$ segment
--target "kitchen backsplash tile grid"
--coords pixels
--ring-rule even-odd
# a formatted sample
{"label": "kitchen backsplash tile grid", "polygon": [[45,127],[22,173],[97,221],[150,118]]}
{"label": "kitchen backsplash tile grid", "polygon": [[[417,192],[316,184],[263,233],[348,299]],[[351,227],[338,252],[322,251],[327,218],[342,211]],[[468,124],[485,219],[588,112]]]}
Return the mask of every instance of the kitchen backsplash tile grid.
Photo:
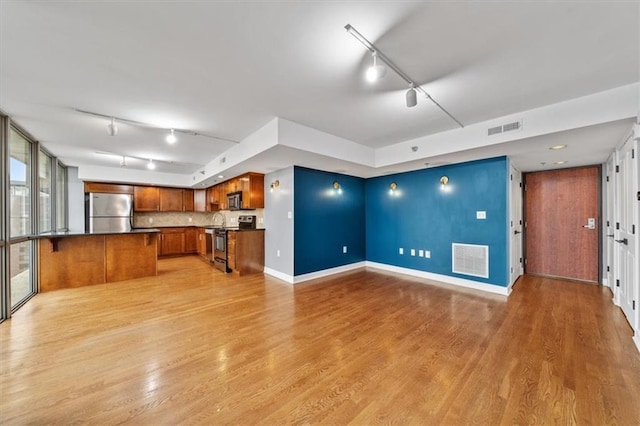
{"label": "kitchen backsplash tile grid", "polygon": [[264,220],[264,209],[258,209],[249,211],[231,211],[209,212],[166,212],[134,213],[134,227],[139,228],[194,226],[205,226],[218,225],[221,221],[218,213],[224,215],[226,227],[234,227],[238,226],[238,217],[241,215],[255,215],[257,220],[257,228],[261,229],[265,227]]}

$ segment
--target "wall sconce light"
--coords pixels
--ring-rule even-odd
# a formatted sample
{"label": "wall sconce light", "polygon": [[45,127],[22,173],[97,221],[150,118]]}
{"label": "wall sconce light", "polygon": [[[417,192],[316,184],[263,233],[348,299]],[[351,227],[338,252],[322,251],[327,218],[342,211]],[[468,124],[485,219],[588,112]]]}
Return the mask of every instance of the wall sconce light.
{"label": "wall sconce light", "polygon": [[446,176],[442,176],[440,179],[440,184],[444,186],[448,184],[449,180],[450,179]]}
{"label": "wall sconce light", "polygon": [[278,179],[270,184],[270,192],[272,192],[275,190],[273,189],[278,189],[280,184]]}
{"label": "wall sconce light", "polygon": [[397,189],[397,186],[396,182],[392,182],[389,186],[390,189],[389,192],[392,196],[396,191]]}
{"label": "wall sconce light", "polygon": [[335,190],[339,190],[340,189],[340,185],[338,181],[334,181],[333,183],[333,187]]}

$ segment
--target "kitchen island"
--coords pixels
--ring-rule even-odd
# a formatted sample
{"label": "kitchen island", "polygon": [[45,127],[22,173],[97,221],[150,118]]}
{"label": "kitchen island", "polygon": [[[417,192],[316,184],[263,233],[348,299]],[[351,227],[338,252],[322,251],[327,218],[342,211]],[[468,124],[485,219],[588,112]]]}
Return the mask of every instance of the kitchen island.
{"label": "kitchen island", "polygon": [[39,288],[40,292],[114,282],[157,275],[157,241],[158,229],[135,229],[124,233],[101,232],[97,233],[75,233],[71,232],[53,233],[45,233],[32,237],[38,240],[39,262],[38,261]]}

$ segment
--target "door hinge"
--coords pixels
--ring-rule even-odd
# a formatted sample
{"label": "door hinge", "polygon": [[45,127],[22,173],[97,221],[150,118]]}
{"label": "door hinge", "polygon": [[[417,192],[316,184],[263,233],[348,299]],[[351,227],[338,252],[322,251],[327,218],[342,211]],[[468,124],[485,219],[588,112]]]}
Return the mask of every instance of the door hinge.
{"label": "door hinge", "polygon": [[606,176],[606,182],[609,182],[609,176]]}
{"label": "door hinge", "polygon": [[637,200],[640,201],[640,191],[638,191],[637,194]]}
{"label": "door hinge", "polygon": [[618,279],[616,279],[616,287],[620,287],[620,280]]}
{"label": "door hinge", "polygon": [[513,178],[513,176],[511,173],[510,175],[510,179],[512,182]]}
{"label": "door hinge", "polygon": [[519,260],[519,263],[522,264],[523,262],[522,256]]}
{"label": "door hinge", "polygon": [[610,266],[607,266],[607,272],[610,272]]}
{"label": "door hinge", "polygon": [[618,165],[616,165],[615,170],[616,173],[619,173],[620,169],[620,166]]}
{"label": "door hinge", "polygon": [[608,220],[607,219],[606,224],[607,227],[610,226],[610,221]]}
{"label": "door hinge", "polygon": [[519,220],[519,224],[522,225],[522,220]]}
{"label": "door hinge", "polygon": [[513,273],[514,270],[512,266],[510,269],[511,274],[512,273]]}
{"label": "door hinge", "polygon": [[520,188],[524,187],[523,186],[522,182],[520,182],[519,185]]}
{"label": "door hinge", "polygon": [[632,303],[633,306],[632,307],[633,310],[635,310],[635,300],[633,300]]}
{"label": "door hinge", "polygon": [[510,227],[513,227],[513,221],[510,221]]}
{"label": "door hinge", "polygon": [[616,222],[616,229],[619,230],[620,229],[620,225],[619,222]]}
{"label": "door hinge", "polygon": [[635,151],[636,150],[632,149],[631,154],[631,158],[634,159],[635,157]]}
{"label": "door hinge", "polygon": [[632,227],[632,234],[635,234],[635,224],[633,224]]}

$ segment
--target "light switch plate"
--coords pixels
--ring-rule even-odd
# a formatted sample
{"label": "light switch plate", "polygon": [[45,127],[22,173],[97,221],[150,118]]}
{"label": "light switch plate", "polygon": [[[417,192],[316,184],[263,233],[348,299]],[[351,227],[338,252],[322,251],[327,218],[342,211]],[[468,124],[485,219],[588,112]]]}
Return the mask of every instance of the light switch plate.
{"label": "light switch plate", "polygon": [[416,253],[415,249],[411,249],[411,256],[415,256],[416,254]]}
{"label": "light switch plate", "polygon": [[343,246],[343,253],[347,253],[347,246]]}
{"label": "light switch plate", "polygon": [[292,213],[290,210],[287,214],[287,218],[290,219],[292,218]]}
{"label": "light switch plate", "polygon": [[486,219],[486,211],[477,211],[476,214],[476,218],[479,219]]}
{"label": "light switch plate", "polygon": [[419,257],[423,257],[424,255],[424,250],[420,250],[419,249],[418,254]]}
{"label": "light switch plate", "polygon": [[399,254],[402,255],[404,254],[404,252],[403,248],[399,248]]}
{"label": "light switch plate", "polygon": [[431,258],[431,252],[429,250],[425,250],[425,258]]}

